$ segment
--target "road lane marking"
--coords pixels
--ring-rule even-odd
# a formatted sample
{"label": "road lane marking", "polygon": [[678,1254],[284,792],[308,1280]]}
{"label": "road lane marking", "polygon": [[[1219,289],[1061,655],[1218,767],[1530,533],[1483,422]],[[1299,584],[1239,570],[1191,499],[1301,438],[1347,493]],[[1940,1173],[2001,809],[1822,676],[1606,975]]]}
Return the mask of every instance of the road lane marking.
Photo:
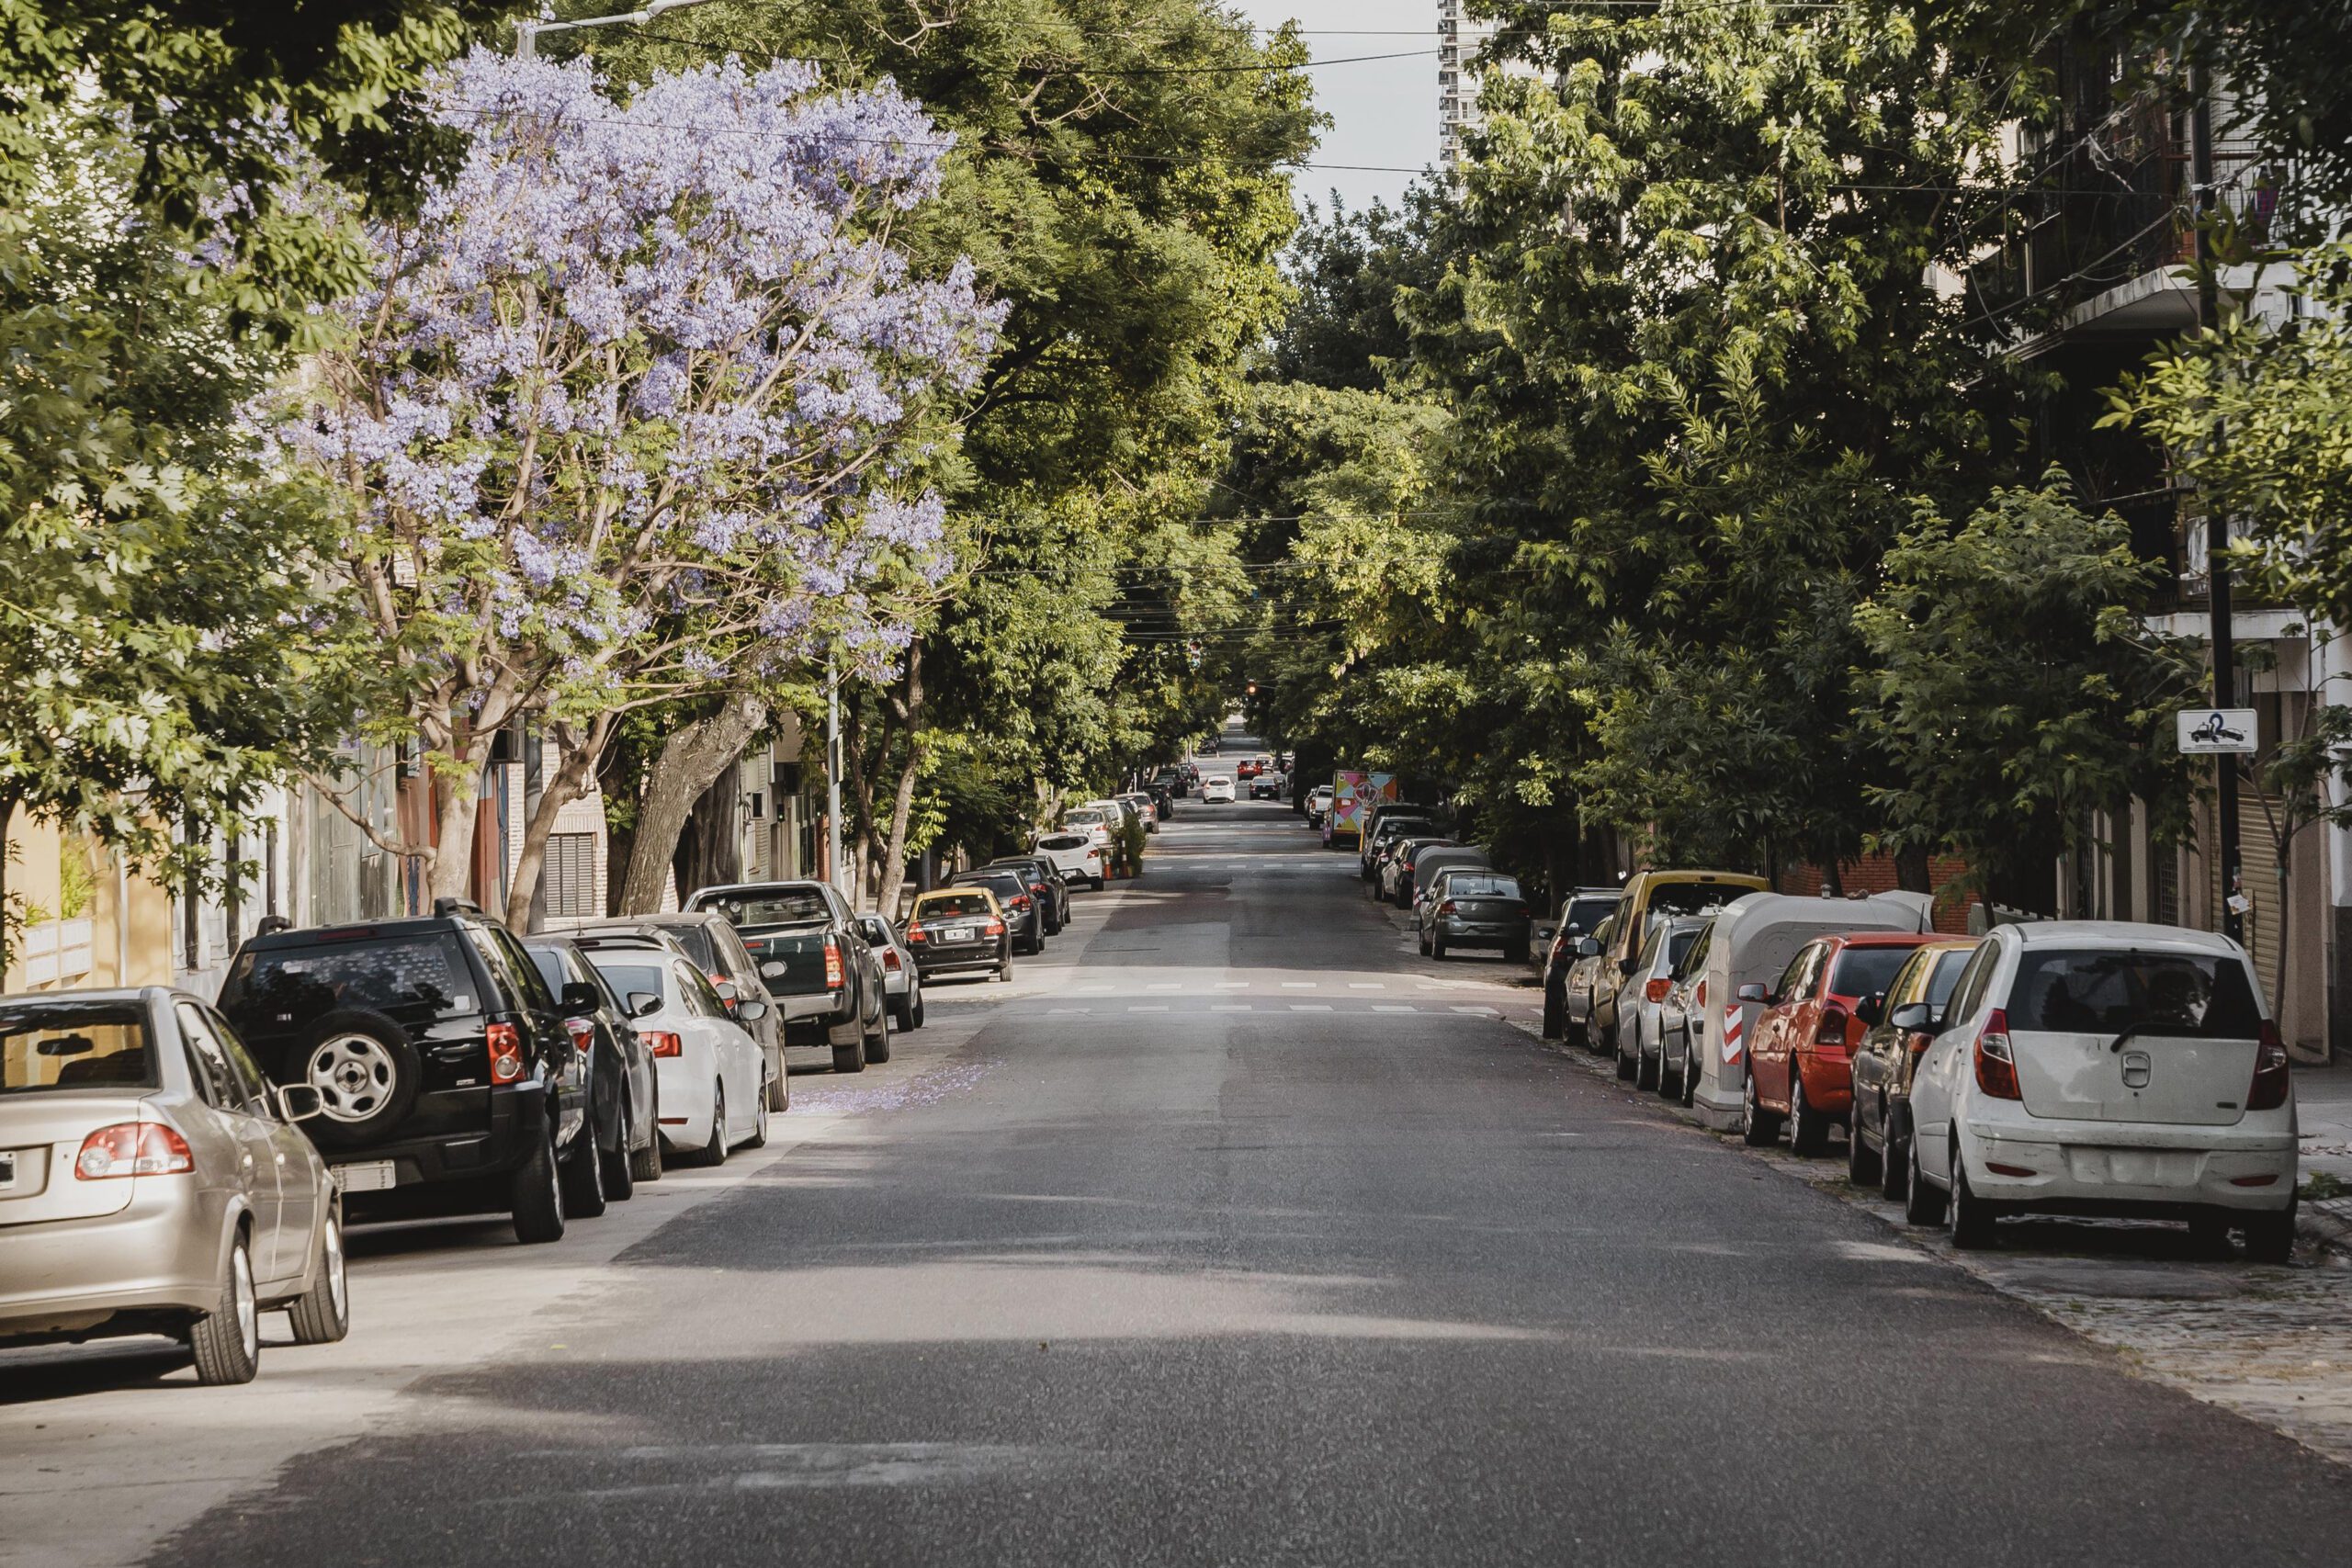
{"label": "road lane marking", "polygon": [[1166,1012],[1170,1010],[1164,1004],[1155,1004],[1153,1005],[1130,1005],[1126,1010],[1129,1013],[1147,1012]]}
{"label": "road lane marking", "polygon": [[1280,983],[1283,988],[1317,988],[1318,983],[1312,981],[1285,981]]}
{"label": "road lane marking", "polygon": [[1148,991],[1173,991],[1181,989],[1181,982],[1157,982],[1148,983],[1145,988]]}
{"label": "road lane marking", "polygon": [[1385,989],[1385,982],[1348,982],[1350,989]]}
{"label": "road lane marking", "polygon": [[1213,1012],[1250,1012],[1253,1010],[1250,1004],[1213,1004],[1209,1010]]}
{"label": "road lane marking", "polygon": [[1495,1014],[1496,1010],[1490,1007],[1456,1005],[1452,1007],[1451,1010],[1458,1014],[1487,1016]]}
{"label": "road lane marking", "polygon": [[1371,1010],[1385,1013],[1416,1013],[1419,1010],[1411,1004],[1374,1004]]}
{"label": "road lane marking", "polygon": [[1236,990],[1246,989],[1250,982],[1245,981],[1221,981],[1215,983],[1215,988],[1221,990]]}
{"label": "road lane marking", "polygon": [[1299,1011],[1331,1011],[1335,1010],[1329,1004],[1312,1004],[1292,1003],[1289,1010]]}
{"label": "road lane marking", "polygon": [[1049,1010],[1049,1013],[1053,1015],[1080,1014],[1091,1013],[1091,1009],[1084,1007],[1074,1008],[1057,1008]]}

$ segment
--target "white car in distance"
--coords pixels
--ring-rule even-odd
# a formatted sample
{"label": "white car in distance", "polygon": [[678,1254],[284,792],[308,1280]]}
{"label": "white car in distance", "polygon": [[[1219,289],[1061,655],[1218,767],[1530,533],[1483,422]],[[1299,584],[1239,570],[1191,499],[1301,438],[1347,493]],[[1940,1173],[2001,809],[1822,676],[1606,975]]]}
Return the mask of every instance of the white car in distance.
{"label": "white car in distance", "polygon": [[1236,797],[1234,780],[1228,776],[1218,775],[1206,778],[1202,784],[1202,797],[1204,804],[1233,803]]}
{"label": "white car in distance", "polygon": [[1990,1246],[1997,1218],[2024,1213],[2181,1219],[2211,1245],[2241,1229],[2255,1261],[2286,1262],[2294,1238],[2298,1160],[2296,1114],[2288,1056],[2245,951],[2225,937],[2184,929],[2109,921],[2045,921],[1996,927],[1964,966],[1912,1086],[1908,1218],[1916,1224],[1949,1223],[1956,1246]]}
{"label": "white car in distance", "polygon": [[585,954],[628,1007],[655,1064],[660,1134],[668,1146],[696,1164],[722,1165],[732,1147],[764,1145],[768,1131],[765,1057],[759,1044],[738,1021],[757,1021],[771,1004],[758,998],[740,1000],[733,1018],[707,976],[672,947],[649,943],[642,948],[614,945],[589,949]]}
{"label": "white car in distance", "polygon": [[1030,852],[1048,858],[1066,879],[1084,879],[1091,889],[1101,891],[1104,884],[1103,852],[1091,834],[1074,828],[1038,835],[1034,839]]}

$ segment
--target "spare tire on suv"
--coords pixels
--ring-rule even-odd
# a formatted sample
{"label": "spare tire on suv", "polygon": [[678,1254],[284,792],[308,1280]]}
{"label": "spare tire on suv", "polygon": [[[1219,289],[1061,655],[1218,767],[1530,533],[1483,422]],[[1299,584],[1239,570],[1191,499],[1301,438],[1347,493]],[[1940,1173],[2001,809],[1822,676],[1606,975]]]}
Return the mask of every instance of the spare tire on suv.
{"label": "spare tire on suv", "polygon": [[418,1093],[423,1066],[413,1042],[400,1023],[373,1009],[344,1008],[325,1012],[310,1026],[295,1055],[296,1081],[308,1083],[322,1094],[322,1112],[308,1128],[322,1148],[354,1150],[388,1136],[405,1119]]}

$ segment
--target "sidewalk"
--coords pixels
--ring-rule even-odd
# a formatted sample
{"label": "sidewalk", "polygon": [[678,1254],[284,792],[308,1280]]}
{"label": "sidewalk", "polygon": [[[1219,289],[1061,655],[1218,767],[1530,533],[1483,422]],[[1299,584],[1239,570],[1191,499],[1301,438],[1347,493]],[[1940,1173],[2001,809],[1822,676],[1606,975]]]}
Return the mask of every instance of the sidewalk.
{"label": "sidewalk", "polygon": [[2305,1196],[2301,1210],[2302,1228],[2326,1239],[2340,1251],[2352,1253],[2352,1066],[2298,1066],[2292,1070],[2300,1133],[2300,1165]]}

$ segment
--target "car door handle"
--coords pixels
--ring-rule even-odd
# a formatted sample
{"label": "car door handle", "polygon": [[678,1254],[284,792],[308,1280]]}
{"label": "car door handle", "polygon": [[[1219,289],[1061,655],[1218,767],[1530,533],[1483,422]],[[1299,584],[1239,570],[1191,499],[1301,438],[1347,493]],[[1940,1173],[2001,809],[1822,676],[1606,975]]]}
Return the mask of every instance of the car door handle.
{"label": "car door handle", "polygon": [[281,1168],[286,1165],[286,1156],[281,1152],[274,1154],[274,1160],[276,1165]]}

